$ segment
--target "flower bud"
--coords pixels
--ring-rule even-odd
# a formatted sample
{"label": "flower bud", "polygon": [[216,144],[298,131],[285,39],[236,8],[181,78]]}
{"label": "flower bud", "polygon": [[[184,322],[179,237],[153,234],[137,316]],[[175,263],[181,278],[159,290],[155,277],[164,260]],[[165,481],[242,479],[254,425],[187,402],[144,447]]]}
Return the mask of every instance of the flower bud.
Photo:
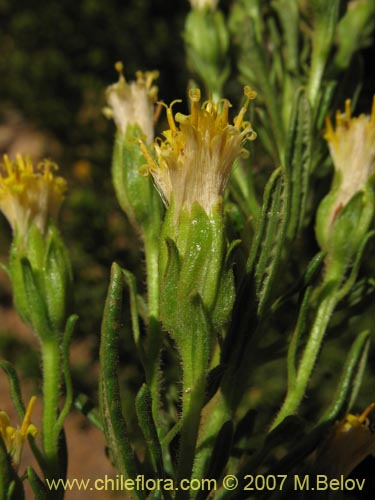
{"label": "flower bud", "polygon": [[232,273],[227,259],[222,208],[222,198],[234,161],[245,152],[243,145],[246,139],[253,140],[256,135],[250,124],[244,121],[244,115],[251,99],[255,98],[255,93],[246,86],[245,91],[246,101],[232,125],[228,123],[229,103],[225,98],[216,104],[210,99],[200,107],[200,90],[195,88],[190,91],[191,114],[187,116],[178,113],[173,116],[171,104],[167,109],[168,130],[163,133],[165,141],[154,141],[155,159],[142,144],[149,170],[168,209],[163,226],[159,266],[161,281],[161,314],[165,327],[177,338],[183,338],[190,324],[190,318],[194,311],[195,297],[199,295],[211,326],[215,331],[219,330],[227,319],[233,303],[234,294]]}
{"label": "flower bud", "polygon": [[154,106],[157,95],[157,88],[151,84],[157,76],[157,72],[142,73],[138,72],[136,81],[127,83],[122,72],[122,63],[117,63],[116,67],[119,72],[119,82],[108,87],[106,94],[109,107],[105,111],[107,116],[113,117],[117,127],[112,164],[112,171],[113,181],[117,197],[121,207],[127,215],[134,226],[143,233],[146,227],[155,226],[156,232],[160,223],[162,209],[159,198],[150,179],[140,174],[140,169],[145,163],[145,159],[138,145],[138,141],[142,139],[148,144],[152,143],[154,136]]}
{"label": "flower bud", "polygon": [[371,116],[361,115],[355,118],[351,117],[350,100],[346,101],[345,114],[338,112],[336,116],[336,129],[334,130],[331,121],[327,118],[327,127],[325,135],[333,161],[335,170],[331,190],[318,207],[316,226],[316,234],[320,247],[327,252],[331,261],[335,261],[338,268],[345,267],[355,254],[369,228],[374,212],[374,196],[371,184],[375,171],[375,99],[374,97]]}
{"label": "flower bud", "polygon": [[11,246],[9,267],[13,288],[15,305],[22,319],[28,324],[41,336],[64,331],[67,314],[71,299],[72,277],[70,262],[65,247],[54,222],[58,214],[67,187],[64,178],[54,176],[52,172],[57,166],[48,161],[41,162],[35,170],[30,160],[18,156],[14,163],[4,156],[4,164],[0,168],[0,208],[8,219],[13,229],[13,241]]}

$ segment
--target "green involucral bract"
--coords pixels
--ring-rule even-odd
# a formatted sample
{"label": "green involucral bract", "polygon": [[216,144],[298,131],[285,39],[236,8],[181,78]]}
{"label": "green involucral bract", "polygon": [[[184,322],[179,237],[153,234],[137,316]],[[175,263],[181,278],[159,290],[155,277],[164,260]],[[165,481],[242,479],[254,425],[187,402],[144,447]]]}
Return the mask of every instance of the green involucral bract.
{"label": "green involucral bract", "polygon": [[13,287],[15,305],[24,322],[30,325],[38,335],[42,336],[50,332],[63,332],[71,304],[72,274],[70,262],[66,249],[58,230],[52,221],[48,226],[47,233],[43,236],[37,226],[32,224],[28,232],[25,246],[16,234],[10,252],[10,271]]}
{"label": "green involucral bract", "polygon": [[160,198],[149,176],[145,176],[140,173],[140,169],[145,165],[146,161],[142,152],[139,147],[138,142],[143,135],[142,131],[138,125],[134,125],[128,124],[124,137],[120,131],[117,132],[115,141],[112,165],[112,169],[113,181],[117,197],[121,207],[135,226],[143,232],[144,229],[153,227],[156,234],[159,231],[163,208]]}
{"label": "green involucral bract", "polygon": [[161,317],[164,325],[178,343],[183,343],[186,336],[191,337],[195,333],[190,329],[194,295],[199,295],[213,331],[219,331],[227,320],[233,304],[234,296],[233,274],[229,266],[225,261],[226,247],[224,232],[224,224],[220,201],[208,215],[198,203],[194,203],[190,212],[184,207],[176,218],[173,201],[167,212],[162,231],[160,255],[161,295]]}
{"label": "green involucral bract", "polygon": [[342,278],[343,274],[348,266],[353,260],[369,229],[373,218],[375,207],[374,193],[372,187],[369,182],[364,190],[360,191],[354,195],[348,203],[338,214],[335,220],[333,221],[329,231],[324,236],[322,230],[336,202],[336,192],[332,191],[324,199],[320,205],[317,214],[317,237],[320,245],[323,250],[327,251],[326,268],[326,276],[336,280]]}

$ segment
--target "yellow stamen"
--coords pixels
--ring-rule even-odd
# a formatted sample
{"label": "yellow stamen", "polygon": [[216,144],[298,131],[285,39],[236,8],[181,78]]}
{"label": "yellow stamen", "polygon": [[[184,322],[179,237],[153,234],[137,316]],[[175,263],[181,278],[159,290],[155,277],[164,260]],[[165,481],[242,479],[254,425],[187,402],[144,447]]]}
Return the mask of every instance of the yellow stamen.
{"label": "yellow stamen", "polygon": [[358,418],[358,420],[360,423],[364,423],[366,420],[368,416],[371,412],[375,406],[375,403],[371,403],[363,412]]}
{"label": "yellow stamen", "polygon": [[119,75],[119,81],[121,82],[125,82],[125,79],[123,71],[124,69],[123,63],[121,61],[117,61],[115,64],[115,69]]}
{"label": "yellow stamen", "polygon": [[[143,143],[141,139],[139,139],[138,142],[140,148],[147,162],[151,168],[157,168],[157,165],[155,161],[148,150],[144,143]],[[143,168],[142,175],[144,175],[144,170]]]}
{"label": "yellow stamen", "polygon": [[8,177],[11,177],[13,174],[12,164],[11,163],[7,154],[6,153],[3,157],[4,164],[7,172]]}
{"label": "yellow stamen", "polygon": [[256,98],[257,94],[257,93],[248,86],[244,86],[244,94],[246,98],[245,102],[237,116],[234,121],[234,125],[236,128],[240,128],[242,124],[244,116],[248,108],[250,101]]}
{"label": "yellow stamen", "polygon": [[221,112],[218,118],[218,125],[222,128],[228,124],[229,107],[231,107],[231,106],[230,102],[226,99],[225,98],[220,100],[220,104],[221,102],[222,104]]}
{"label": "yellow stamen", "polygon": [[244,89],[247,100],[241,115],[237,122],[237,127],[228,123],[229,100],[223,99],[216,103],[210,98],[200,106],[201,93],[199,89],[195,88],[189,90],[189,98],[191,102],[191,110],[189,116],[178,113],[173,115],[172,108],[176,101],[169,106],[162,104],[166,109],[169,129],[163,132],[164,141],[154,141],[155,160],[145,149],[145,145],[141,147],[149,166],[149,170],[166,204],[168,204],[173,196],[176,212],[183,206],[190,207],[197,201],[208,213],[221,195],[226,185],[235,159],[245,154],[242,147],[247,138],[255,139],[250,123],[242,121],[250,99],[254,98],[255,93],[248,88]]}
{"label": "yellow stamen", "polygon": [[195,127],[199,126],[198,125],[199,109],[198,105],[201,98],[201,93],[199,88],[194,88],[189,90],[189,97],[191,101],[192,105],[191,106],[191,117],[192,125]]}
{"label": "yellow stamen", "polygon": [[161,102],[159,103],[166,108],[167,121],[171,131],[174,133],[178,130],[177,129],[173,116],[172,108],[174,104],[182,102],[183,101],[179,99],[175,99],[168,107],[165,103]]}
{"label": "yellow stamen", "polygon": [[342,114],[340,110],[337,110],[335,115],[336,127],[337,129],[337,127],[341,127],[342,125]]}
{"label": "yellow stamen", "polygon": [[324,134],[324,138],[328,141],[334,143],[336,146],[337,144],[337,137],[333,128],[332,122],[329,116],[328,116],[325,118],[326,130]]}
{"label": "yellow stamen", "polygon": [[49,160],[43,160],[35,169],[29,157],[24,158],[18,154],[15,161],[10,161],[7,155],[4,155],[3,164],[0,168],[0,208],[10,223],[13,229],[25,237],[31,224],[35,223],[41,232],[45,232],[49,219],[57,217],[66,189],[66,183],[63,178],[54,176],[53,171],[58,169],[57,165]]}
{"label": "yellow stamen", "polygon": [[33,410],[36,400],[36,396],[32,396],[27,407],[23,421],[21,428],[21,433],[22,437],[27,435],[27,431],[30,424],[32,410]]}
{"label": "yellow stamen", "polygon": [[349,99],[348,98],[345,102],[345,117],[348,123],[350,121],[351,117],[351,100]]}

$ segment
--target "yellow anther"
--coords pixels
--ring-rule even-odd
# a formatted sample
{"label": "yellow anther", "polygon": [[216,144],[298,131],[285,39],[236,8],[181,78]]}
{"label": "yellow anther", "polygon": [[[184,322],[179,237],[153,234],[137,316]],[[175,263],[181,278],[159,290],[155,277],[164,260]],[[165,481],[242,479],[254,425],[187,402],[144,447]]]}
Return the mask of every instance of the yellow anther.
{"label": "yellow anther", "polygon": [[245,86],[244,89],[244,94],[249,100],[253,100],[256,99],[257,95],[257,92],[249,87],[250,86]]}
{"label": "yellow anther", "polygon": [[114,66],[116,71],[118,72],[120,79],[124,79],[123,71],[124,67],[122,62],[121,61],[117,61]]}

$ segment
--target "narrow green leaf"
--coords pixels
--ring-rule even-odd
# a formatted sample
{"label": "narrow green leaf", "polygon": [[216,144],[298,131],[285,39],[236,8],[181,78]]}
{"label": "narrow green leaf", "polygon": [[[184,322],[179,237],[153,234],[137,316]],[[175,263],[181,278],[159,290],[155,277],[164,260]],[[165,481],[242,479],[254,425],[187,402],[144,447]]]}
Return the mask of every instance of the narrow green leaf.
{"label": "narrow green leaf", "polygon": [[362,379],[368,354],[370,342],[370,336],[368,331],[364,331],[354,341],[347,357],[345,363],[336,391],[331,404],[322,417],[320,421],[322,423],[327,421],[331,422],[344,416],[351,408],[356,398]]}
{"label": "narrow green leaf", "polygon": [[278,180],[281,175],[281,167],[272,174],[265,188],[261,213],[260,218],[258,222],[257,228],[254,240],[251,248],[246,267],[247,273],[253,272],[253,267],[258,256],[264,230],[266,224],[267,216],[271,202],[273,194],[277,188],[278,184]]}
{"label": "narrow green leaf", "polygon": [[288,220],[287,216],[288,212],[288,186],[286,177],[282,169],[275,171],[268,183],[265,191],[263,207],[256,234],[247,265],[248,270],[255,268],[255,278],[256,290],[258,301],[258,314],[262,315],[267,307],[276,274],[281,257],[281,254],[285,239]]}
{"label": "narrow green leaf", "polygon": [[23,420],[25,413],[25,406],[22,399],[22,395],[19,380],[16,372],[13,366],[8,362],[4,360],[0,360],[0,368],[2,368],[6,375],[8,379],[10,390],[10,395],[17,412],[19,419]]}
{"label": "narrow green leaf", "polygon": [[[114,262],[111,271],[111,278],[102,323],[100,351],[100,406],[106,437],[114,462],[121,473],[128,478],[135,478],[138,473],[138,465],[128,437],[127,428],[122,412],[121,401],[121,396],[118,378],[118,344],[119,330],[122,320],[123,273],[120,267]],[[136,490],[135,495],[140,499],[145,499],[144,491]]]}
{"label": "narrow green leaf", "polygon": [[[209,479],[218,479],[220,476],[226,465],[230,455],[232,445],[234,430],[233,423],[231,420],[224,423],[216,437],[213,447],[208,467],[205,476]],[[205,498],[208,492],[202,493],[202,495],[198,495],[197,500]]]}
{"label": "narrow green leaf", "polygon": [[288,135],[287,146],[285,157],[286,174],[289,178],[290,190],[290,212],[288,230],[288,236],[289,240],[293,240],[303,225],[306,207],[306,201],[309,183],[309,178],[311,170],[312,146],[312,119],[310,106],[304,90],[300,89],[296,96],[293,107]]}
{"label": "narrow green leaf", "polygon": [[339,300],[342,300],[350,291],[354,285],[356,281],[365,249],[369,240],[375,236],[375,231],[369,231],[363,238],[358,250],[355,256],[355,259],[349,276],[345,283],[343,284],[338,293]]}
{"label": "narrow green leaf", "polygon": [[48,500],[53,498],[53,495],[56,495],[56,490],[54,493],[47,490],[45,485],[36,473],[33,468],[29,466],[26,470],[27,476],[35,497],[35,500]]}

